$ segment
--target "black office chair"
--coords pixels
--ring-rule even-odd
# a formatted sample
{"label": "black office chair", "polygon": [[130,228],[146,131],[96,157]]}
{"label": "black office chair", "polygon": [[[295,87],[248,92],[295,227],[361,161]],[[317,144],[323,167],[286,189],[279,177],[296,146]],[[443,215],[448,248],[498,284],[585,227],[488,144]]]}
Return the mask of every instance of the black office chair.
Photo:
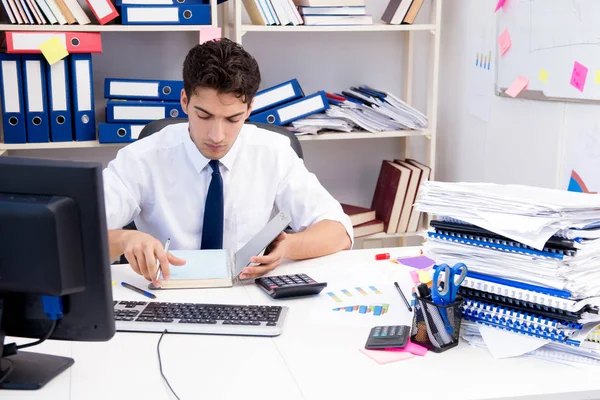
{"label": "black office chair", "polygon": [[[261,128],[284,135],[290,139],[290,144],[294,151],[295,151],[299,158],[303,159],[303,151],[299,140],[295,135],[284,127],[268,124],[248,122],[260,128]],[[188,120],[184,118],[165,118],[163,119],[153,121],[144,126],[138,138],[140,140],[162,130],[166,126],[173,124],[185,122]],[[135,230],[137,229],[133,221],[122,229],[131,230]],[[128,262],[122,254],[120,261],[123,264]]]}
{"label": "black office chair", "polygon": [[[299,158],[303,159],[303,151],[299,140],[294,134],[284,127],[273,125],[260,123],[248,122],[248,123],[267,130],[281,134],[289,138],[291,146],[298,156]],[[167,126],[173,124],[185,122],[187,121],[187,119],[181,118],[166,118],[164,119],[156,120],[149,123],[144,127],[140,133],[138,140],[142,139],[155,133],[161,130]]]}

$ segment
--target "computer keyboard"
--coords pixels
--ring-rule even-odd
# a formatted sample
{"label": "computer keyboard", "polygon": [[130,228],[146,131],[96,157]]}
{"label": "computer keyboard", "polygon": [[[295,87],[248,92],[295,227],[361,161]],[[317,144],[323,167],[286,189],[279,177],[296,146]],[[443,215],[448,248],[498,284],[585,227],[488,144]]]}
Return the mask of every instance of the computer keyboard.
{"label": "computer keyboard", "polygon": [[284,306],[211,304],[132,301],[114,301],[114,315],[117,331],[152,332],[188,333],[201,334],[241,335],[264,336],[276,336],[281,333],[288,307]]}

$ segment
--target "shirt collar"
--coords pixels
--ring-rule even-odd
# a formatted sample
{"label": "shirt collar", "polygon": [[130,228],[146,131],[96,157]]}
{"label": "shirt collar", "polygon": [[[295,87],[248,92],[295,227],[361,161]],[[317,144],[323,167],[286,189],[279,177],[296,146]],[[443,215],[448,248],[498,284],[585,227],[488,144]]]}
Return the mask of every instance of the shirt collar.
{"label": "shirt collar", "polygon": [[[202,155],[191,138],[189,132],[189,124],[185,124],[185,132],[183,132],[183,139],[186,151],[189,158],[197,172],[200,173],[205,168],[206,168],[210,160]],[[235,162],[236,157],[239,152],[243,138],[243,133],[245,129],[245,124],[241,130],[235,142],[227,154],[219,160],[224,167],[229,171],[231,170]]]}

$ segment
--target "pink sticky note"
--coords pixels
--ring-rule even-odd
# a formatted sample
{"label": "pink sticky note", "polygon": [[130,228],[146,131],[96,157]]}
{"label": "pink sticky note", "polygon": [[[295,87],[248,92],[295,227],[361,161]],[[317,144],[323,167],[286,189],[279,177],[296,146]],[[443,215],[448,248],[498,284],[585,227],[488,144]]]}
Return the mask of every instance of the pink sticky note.
{"label": "pink sticky note", "polygon": [[504,55],[510,48],[512,43],[511,42],[511,38],[508,29],[507,29],[499,36],[498,41],[500,51],[500,55]]}
{"label": "pink sticky note", "polygon": [[221,28],[217,27],[209,27],[205,28],[201,28],[200,30],[199,37],[199,42],[200,44],[213,40],[218,40],[222,37],[221,32]]}
{"label": "pink sticky note", "polygon": [[359,351],[375,361],[379,364],[384,364],[412,358],[416,357],[412,354],[404,351],[400,352],[396,351],[374,350],[368,350],[360,347]]}
{"label": "pink sticky note", "polygon": [[420,271],[414,270],[410,270],[409,273],[414,284],[420,284],[419,274],[417,273]]}
{"label": "pink sticky note", "polygon": [[581,92],[583,92],[585,85],[588,72],[588,68],[578,62],[575,62],[570,82],[570,84]]}
{"label": "pink sticky note", "polygon": [[501,8],[503,7],[506,1],[507,0],[499,0],[497,4],[496,8],[494,12],[496,12]]}
{"label": "pink sticky note", "polygon": [[527,87],[529,82],[527,78],[520,76],[513,82],[513,84],[504,92],[508,95],[514,98],[520,93]]}

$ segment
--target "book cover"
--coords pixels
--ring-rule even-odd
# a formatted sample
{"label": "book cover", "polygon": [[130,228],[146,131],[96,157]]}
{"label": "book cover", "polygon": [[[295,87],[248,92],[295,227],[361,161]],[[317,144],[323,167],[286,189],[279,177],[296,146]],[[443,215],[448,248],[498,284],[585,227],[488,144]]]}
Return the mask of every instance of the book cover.
{"label": "book cover", "polygon": [[371,208],[376,210],[376,219],[384,222],[385,230],[386,233],[395,233],[397,228],[410,177],[411,170],[407,168],[389,161],[383,160],[375,191],[373,197]]}
{"label": "book cover", "polygon": [[352,225],[355,226],[374,220],[376,218],[374,209],[371,209],[342,203],[341,205],[343,210],[345,214],[349,216],[351,221]]}
{"label": "book cover", "polygon": [[353,227],[354,235],[355,238],[374,234],[379,233],[384,231],[384,222],[377,220],[372,220],[367,222]]}
{"label": "book cover", "polygon": [[412,171],[407,189],[406,198],[404,202],[396,232],[399,233],[403,233],[407,232],[410,218],[420,182],[422,173],[422,170],[418,167],[402,160],[394,160],[394,162],[407,168]]}

